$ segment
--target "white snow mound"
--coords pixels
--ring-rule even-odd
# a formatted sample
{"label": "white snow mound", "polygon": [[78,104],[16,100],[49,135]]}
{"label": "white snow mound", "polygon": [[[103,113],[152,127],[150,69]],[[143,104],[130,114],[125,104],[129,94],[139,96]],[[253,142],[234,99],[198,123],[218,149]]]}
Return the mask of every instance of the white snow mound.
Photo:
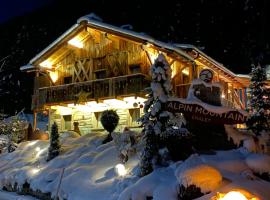
{"label": "white snow mound", "polygon": [[265,154],[251,154],[246,158],[246,162],[250,169],[251,169],[255,172],[262,174],[263,173],[270,173],[270,156]]}
{"label": "white snow mound", "polygon": [[175,175],[180,185],[187,187],[191,185],[195,185],[201,189],[202,193],[207,193],[212,191],[218,188],[220,185],[222,181],[222,176],[220,172],[218,170],[211,166],[204,163],[203,162],[200,157],[196,155],[192,155],[192,156],[188,158],[185,162],[176,169]]}

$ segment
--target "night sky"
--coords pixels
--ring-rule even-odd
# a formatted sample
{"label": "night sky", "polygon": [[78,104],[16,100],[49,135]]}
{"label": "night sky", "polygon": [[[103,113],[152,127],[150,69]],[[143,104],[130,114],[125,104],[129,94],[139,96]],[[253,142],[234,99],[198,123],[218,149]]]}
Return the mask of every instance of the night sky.
{"label": "night sky", "polygon": [[7,21],[12,19],[14,17],[23,15],[34,10],[51,2],[53,1],[51,0],[1,0],[0,13],[0,23],[3,23]]}
{"label": "night sky", "polygon": [[[0,107],[6,112],[11,113],[26,106],[30,110],[33,80],[31,75],[20,72],[19,67],[28,63],[31,58],[41,51],[76,22],[79,17],[93,12],[102,18],[104,22],[118,26],[131,23],[135,32],[142,32],[162,41],[171,43],[194,44],[208,55],[236,73],[247,74],[251,71],[251,64],[270,65],[270,0],[170,0],[166,1],[148,0],[78,0],[74,1],[64,0],[2,0],[0,8],[0,67],[3,63],[2,58],[8,56],[0,72]],[[9,107],[11,101],[15,107]]]}

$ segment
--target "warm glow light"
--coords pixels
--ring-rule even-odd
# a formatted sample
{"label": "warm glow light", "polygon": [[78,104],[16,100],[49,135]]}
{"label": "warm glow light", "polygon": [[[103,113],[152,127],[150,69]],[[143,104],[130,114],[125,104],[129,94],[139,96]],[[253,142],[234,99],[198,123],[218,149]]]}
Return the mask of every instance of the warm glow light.
{"label": "warm glow light", "polygon": [[224,98],[225,98],[225,94],[222,94],[221,97]]}
{"label": "warm glow light", "polygon": [[171,77],[172,79],[176,76],[177,72],[177,68],[175,64],[173,62],[171,65],[172,74],[171,72]]}
{"label": "warm glow light", "polygon": [[146,99],[145,98],[130,96],[132,97],[126,97],[122,99],[128,103],[131,103],[138,102],[142,103],[146,101]]}
{"label": "warm glow light", "polygon": [[51,109],[56,110],[56,114],[65,115],[71,115],[72,113],[72,109],[67,107],[61,106],[51,106]]}
{"label": "warm glow light", "polygon": [[41,150],[40,147],[36,147],[35,150],[35,151],[39,152]]}
{"label": "warm glow light", "polygon": [[42,67],[51,69],[52,67],[52,62],[50,60],[46,60],[42,62],[38,65],[40,65]]}
{"label": "warm glow light", "polygon": [[149,42],[148,44],[147,42],[146,47],[150,48],[152,46]]}
{"label": "warm glow light", "polygon": [[36,174],[41,170],[38,168],[34,168],[31,170],[32,174]]}
{"label": "warm glow light", "polygon": [[50,75],[51,80],[55,83],[58,79],[58,73],[56,72],[51,72],[49,73]]}
{"label": "warm glow light", "polygon": [[32,141],[34,142],[30,142],[28,145],[28,146],[32,146],[36,144],[38,142],[36,141]]}
{"label": "warm glow light", "polygon": [[158,57],[158,53],[150,52],[152,51],[147,51],[151,61],[151,63],[154,63],[157,57]]}
{"label": "warm glow light", "polygon": [[108,99],[103,101],[104,103],[109,105],[110,107],[115,108],[126,108],[126,102],[116,99]]}
{"label": "warm glow light", "polygon": [[108,109],[111,107],[107,104],[103,103],[98,103],[95,101],[89,101],[91,102],[86,102],[85,105],[78,104],[76,105],[72,104],[68,104],[67,108],[73,109],[76,110],[83,112],[100,112]]}
{"label": "warm glow light", "polygon": [[79,111],[84,112],[91,112],[92,111],[91,107],[84,105],[75,105],[77,106],[73,107]]}
{"label": "warm glow light", "polygon": [[66,107],[72,108],[76,107],[76,106],[73,102],[72,104],[68,104],[68,106]]}
{"label": "warm glow light", "polygon": [[77,36],[72,39],[68,41],[68,45],[69,44],[78,48],[83,48],[83,43],[80,37],[78,36]]}
{"label": "warm glow light", "polygon": [[122,164],[117,164],[115,167],[116,171],[119,176],[125,176],[127,173],[127,171],[124,165]]}
{"label": "warm glow light", "polygon": [[45,151],[46,151],[46,148],[42,149],[39,148],[39,151],[37,151],[38,149],[36,147],[37,155],[36,153],[36,158],[40,157],[41,154]]}
{"label": "warm glow light", "polygon": [[248,200],[244,195],[239,192],[235,191],[230,191],[232,192],[227,193],[224,197],[220,198],[220,200]]}
{"label": "warm glow light", "polygon": [[[252,196],[247,192],[243,191],[243,193],[239,191],[231,191],[225,194],[221,193],[218,193],[216,197],[212,198],[214,200],[259,200],[259,199],[255,197],[251,197],[251,198],[248,196]],[[247,196],[244,195],[246,194]]]}
{"label": "warm glow light", "polygon": [[91,102],[87,102],[86,105],[91,108],[91,112],[100,112],[106,110],[110,108],[108,104],[102,103],[98,103],[95,101],[89,101]]}
{"label": "warm glow light", "polygon": [[189,75],[189,68],[187,67],[183,69],[182,72],[183,74],[188,75]]}
{"label": "warm glow light", "polygon": [[91,106],[95,107],[93,106],[97,106],[98,103],[95,101],[89,101],[91,102],[87,102],[86,105]]}
{"label": "warm glow light", "polygon": [[104,99],[102,103],[98,103],[95,101],[86,102],[85,104],[76,104],[76,105],[72,103],[67,105],[68,106],[51,106],[51,109],[56,110],[56,114],[65,115],[69,115],[73,113],[73,112],[77,110],[81,112],[101,112],[105,110],[112,109],[129,109],[134,108],[134,103],[137,103],[139,107],[140,105],[144,106],[144,102],[147,100],[145,98],[130,96],[131,97],[126,97],[122,100],[116,99]]}

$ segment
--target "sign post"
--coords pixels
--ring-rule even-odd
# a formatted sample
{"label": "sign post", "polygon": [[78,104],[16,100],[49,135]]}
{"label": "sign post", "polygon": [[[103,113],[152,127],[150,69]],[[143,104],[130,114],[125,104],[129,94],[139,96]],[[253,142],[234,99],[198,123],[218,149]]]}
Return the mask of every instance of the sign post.
{"label": "sign post", "polygon": [[175,99],[174,97],[174,100],[168,101],[167,105],[167,109],[169,112],[176,113],[183,113],[185,117],[189,120],[191,120],[203,122],[211,124],[240,124],[245,123],[247,118],[247,114],[243,111],[239,111],[235,109],[226,108],[222,107],[214,106],[210,106],[204,103],[189,103],[188,101],[180,99]]}

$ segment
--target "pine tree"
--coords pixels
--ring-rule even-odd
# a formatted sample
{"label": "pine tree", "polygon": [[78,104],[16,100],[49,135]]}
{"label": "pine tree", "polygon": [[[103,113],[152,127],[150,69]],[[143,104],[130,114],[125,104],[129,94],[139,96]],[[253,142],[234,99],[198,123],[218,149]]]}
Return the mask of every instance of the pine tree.
{"label": "pine tree", "polygon": [[112,110],[107,110],[103,112],[101,116],[101,123],[105,130],[106,129],[109,133],[107,137],[103,142],[104,143],[106,143],[112,141],[112,137],[111,135],[113,131],[114,131],[117,126],[119,121],[119,117],[116,111]]}
{"label": "pine tree", "polygon": [[265,69],[259,65],[258,66],[254,66],[252,67],[251,78],[251,83],[250,87],[251,91],[250,108],[250,112],[251,114],[247,122],[248,129],[252,130],[257,136],[262,134],[263,131],[269,131],[270,129],[270,100],[269,89],[266,88],[266,82],[267,78]]}
{"label": "pine tree", "polygon": [[142,134],[143,134],[144,145],[144,149],[141,156],[141,161],[140,166],[141,170],[140,175],[143,176],[148,174],[152,172],[155,161],[157,158],[160,145],[159,143],[161,134],[165,134],[170,117],[170,113],[166,111],[165,107],[168,99],[171,94],[171,88],[172,90],[171,81],[171,69],[164,55],[160,54],[150,69],[150,74],[152,78],[151,87],[149,92],[148,99],[145,103],[144,110],[144,115],[140,120],[142,124],[143,128]]}
{"label": "pine tree", "polygon": [[49,161],[53,159],[59,155],[60,151],[60,144],[59,140],[58,127],[56,123],[54,121],[54,125],[53,123],[51,130],[50,142],[50,146],[49,148],[47,161]]}

